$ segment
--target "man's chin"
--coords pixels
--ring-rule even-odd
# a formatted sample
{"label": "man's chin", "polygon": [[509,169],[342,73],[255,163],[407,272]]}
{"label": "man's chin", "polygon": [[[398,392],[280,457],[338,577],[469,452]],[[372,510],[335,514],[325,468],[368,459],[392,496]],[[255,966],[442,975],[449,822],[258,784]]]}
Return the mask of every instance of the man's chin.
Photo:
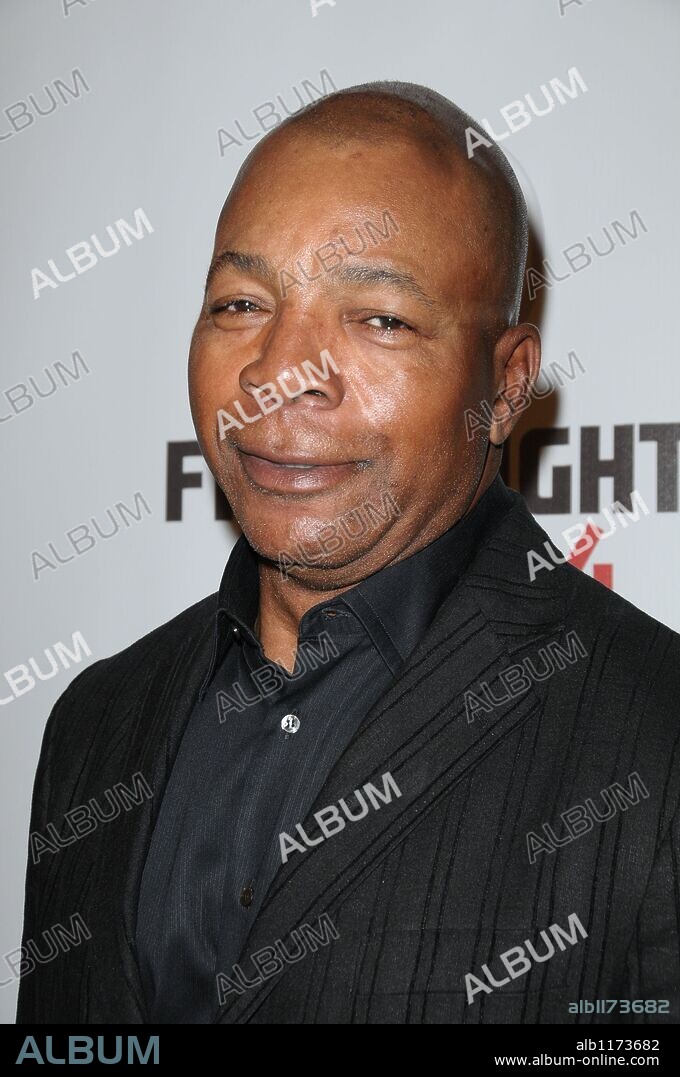
{"label": "man's chin", "polygon": [[374,561],[371,552],[401,520],[402,508],[390,490],[363,489],[364,483],[357,483],[349,491],[345,488],[340,496],[330,491],[306,498],[283,498],[267,496],[241,486],[235,488],[230,502],[236,520],[250,545],[261,558],[281,569],[282,575],[318,585],[334,574],[347,574],[346,570],[356,563],[356,571],[360,572],[361,566]]}
{"label": "man's chin", "polygon": [[318,589],[327,590],[353,585],[365,575],[362,568],[368,549],[345,542],[341,546],[338,540],[333,543],[332,536],[327,536],[328,549],[324,550],[319,541],[319,530],[313,536],[306,538],[288,533],[280,537],[280,544],[272,542],[271,534],[258,528],[251,532],[243,528],[244,534],[251,547],[264,564],[275,570],[284,581],[289,580]]}
{"label": "man's chin", "polygon": [[345,590],[354,586],[365,578],[366,574],[363,568],[361,559],[352,558],[340,562],[329,557],[313,565],[304,565],[288,561],[284,557],[277,561],[266,559],[276,571],[283,583],[296,584],[307,589],[322,592]]}
{"label": "man's chin", "polygon": [[273,545],[270,538],[264,537],[257,533],[253,534],[244,531],[247,540],[255,552],[262,560],[284,568],[292,575],[299,575],[303,579],[305,574],[317,570],[322,572],[342,569],[360,556],[364,552],[349,548],[345,543],[341,549],[324,551],[319,544],[318,538],[313,540],[290,535],[281,539],[280,544]]}

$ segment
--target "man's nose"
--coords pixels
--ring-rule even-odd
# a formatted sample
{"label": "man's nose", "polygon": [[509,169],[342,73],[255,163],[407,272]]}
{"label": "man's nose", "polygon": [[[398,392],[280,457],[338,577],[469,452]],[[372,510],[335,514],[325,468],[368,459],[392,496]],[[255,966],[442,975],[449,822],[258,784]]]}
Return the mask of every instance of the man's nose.
{"label": "man's nose", "polygon": [[322,335],[307,321],[289,316],[271,327],[265,341],[260,340],[258,356],[241,369],[239,381],[243,391],[258,400],[265,393],[270,400],[273,392],[279,393],[284,405],[336,408],[344,397],[341,369],[329,341],[323,342]]}

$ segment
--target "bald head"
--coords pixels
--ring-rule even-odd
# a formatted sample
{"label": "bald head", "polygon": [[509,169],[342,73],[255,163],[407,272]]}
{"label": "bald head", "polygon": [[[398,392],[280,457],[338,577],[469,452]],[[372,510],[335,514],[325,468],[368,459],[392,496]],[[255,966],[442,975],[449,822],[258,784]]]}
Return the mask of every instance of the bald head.
{"label": "bald head", "polygon": [[[243,163],[232,189],[233,194],[254,164],[268,150],[285,143],[312,139],[332,147],[343,147],[349,142],[363,143],[377,147],[409,143],[420,152],[414,158],[414,168],[423,165],[423,195],[427,197],[427,164],[445,178],[455,212],[451,215],[442,212],[449,207],[432,205],[432,212],[456,220],[456,243],[463,238],[476,257],[479,272],[485,279],[484,312],[493,311],[495,327],[518,322],[528,239],[527,208],[519,183],[505,155],[497,145],[476,147],[474,157],[468,157],[466,135],[467,129],[479,130],[479,123],[438,92],[417,84],[383,80],[347,88],[314,102],[289,117],[260,141]],[[463,214],[459,195],[462,190],[466,195]]]}

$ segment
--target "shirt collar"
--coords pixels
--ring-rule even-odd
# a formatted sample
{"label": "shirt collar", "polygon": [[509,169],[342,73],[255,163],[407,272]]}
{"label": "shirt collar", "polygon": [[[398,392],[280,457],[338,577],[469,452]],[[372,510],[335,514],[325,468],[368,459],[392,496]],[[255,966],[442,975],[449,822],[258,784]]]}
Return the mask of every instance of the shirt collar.
{"label": "shirt collar", "polygon": [[[335,607],[340,613],[347,609],[359,620],[390,670],[395,675],[421,639],[439,608],[465,570],[486,533],[494,528],[513,503],[512,496],[499,474],[475,506],[449,529],[427,546],[397,563],[383,568],[331,601],[322,601],[306,613],[300,625],[300,635],[308,634],[323,611]],[[219,588],[212,659],[200,693],[202,698],[229,641],[229,633],[236,630],[252,643],[259,646],[254,630],[259,597],[258,557],[242,535],[234,547],[228,560]]]}
{"label": "shirt collar", "polygon": [[[514,502],[501,477],[497,476],[475,506],[449,529],[427,546],[393,565],[385,567],[336,599],[340,603],[344,602],[364,622],[368,632],[366,611],[370,610],[393,651],[391,666],[397,657],[397,668],[408,658],[424,635],[438,610],[466,569],[486,533],[496,525]],[[381,653],[388,648],[373,638]]]}

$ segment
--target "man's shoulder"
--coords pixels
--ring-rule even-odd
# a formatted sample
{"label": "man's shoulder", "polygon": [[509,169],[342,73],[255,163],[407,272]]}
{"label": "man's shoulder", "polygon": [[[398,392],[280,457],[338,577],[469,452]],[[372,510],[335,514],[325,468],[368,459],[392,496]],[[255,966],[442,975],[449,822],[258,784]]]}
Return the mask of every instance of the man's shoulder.
{"label": "man's shoulder", "polygon": [[[582,631],[590,635],[602,634],[608,637],[608,654],[611,659],[646,648],[654,650],[670,649],[676,656],[680,645],[679,634],[563,557],[550,537],[531,514],[522,497],[513,491],[513,504],[472,565],[467,580],[489,618],[503,635],[518,639],[524,626],[528,637],[541,635],[551,624]],[[536,557],[541,557],[544,563],[539,566]],[[549,553],[549,546],[555,552],[554,559]],[[680,679],[680,662],[676,673]]]}
{"label": "man's shoulder", "polygon": [[112,656],[106,661],[117,662],[134,661],[139,653],[173,650],[200,636],[206,628],[212,626],[213,618],[218,606],[218,593],[214,592],[191,605]]}
{"label": "man's shoulder", "polygon": [[83,691],[106,691],[107,685],[111,685],[112,690],[120,686],[121,682],[130,675],[138,674],[143,678],[153,672],[158,672],[163,666],[172,667],[184,656],[188,658],[193,650],[214,625],[214,615],[217,609],[218,595],[216,591],[190,606],[114,654],[99,660],[86,668],[74,679],[58,701],[59,707],[69,704]]}
{"label": "man's shoulder", "polygon": [[643,661],[650,669],[655,666],[667,685],[673,684],[680,693],[680,634],[615,591],[570,564],[565,564],[559,568],[567,591],[566,624],[600,639],[607,650],[601,659],[603,663],[616,663],[622,670],[624,677],[631,677],[640,672]]}

